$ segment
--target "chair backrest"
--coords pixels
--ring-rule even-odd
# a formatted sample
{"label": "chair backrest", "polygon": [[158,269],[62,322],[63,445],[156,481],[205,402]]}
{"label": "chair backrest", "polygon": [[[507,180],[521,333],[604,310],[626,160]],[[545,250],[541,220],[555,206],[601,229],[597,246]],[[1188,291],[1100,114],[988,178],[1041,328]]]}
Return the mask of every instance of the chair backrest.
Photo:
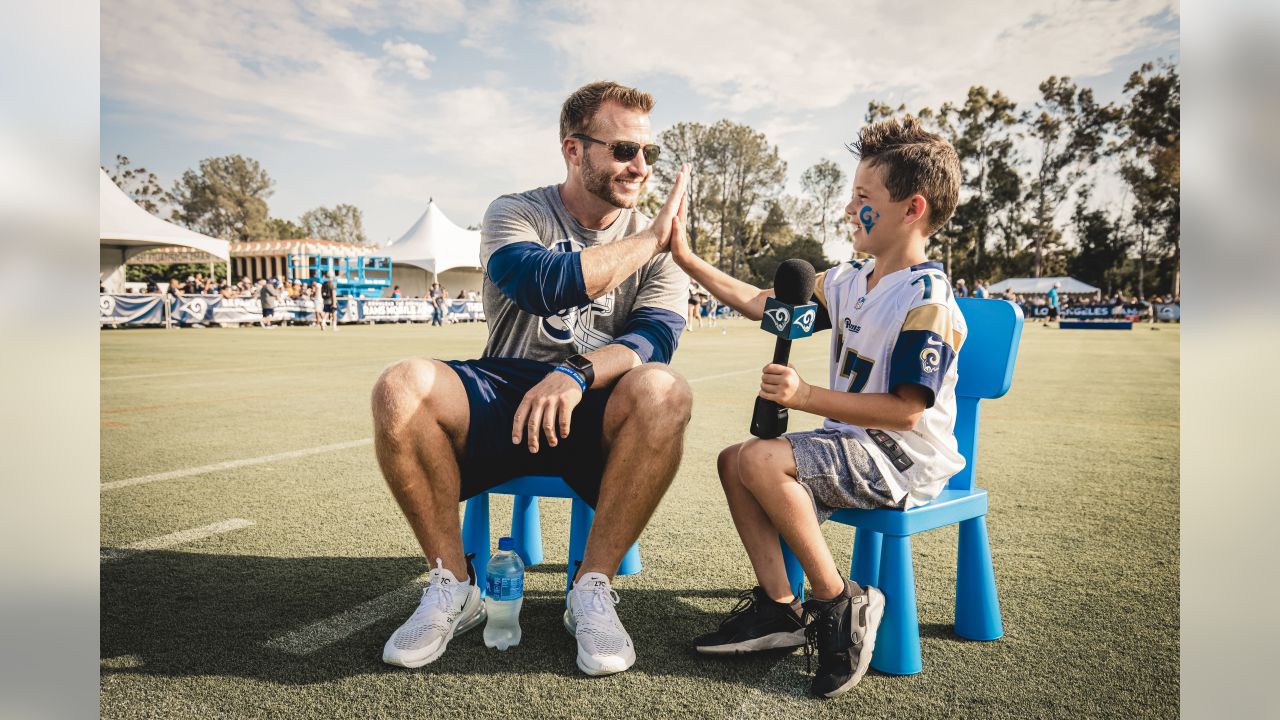
{"label": "chair backrest", "polygon": [[1016,305],[1008,301],[988,299],[958,298],[957,302],[966,322],[968,333],[958,356],[957,412],[955,432],[959,450],[966,460],[966,467],[949,480],[948,488],[966,490],[972,489],[976,462],[976,442],[979,423],[980,400],[999,398],[1007,392],[1011,385],[1023,324],[1022,310]]}

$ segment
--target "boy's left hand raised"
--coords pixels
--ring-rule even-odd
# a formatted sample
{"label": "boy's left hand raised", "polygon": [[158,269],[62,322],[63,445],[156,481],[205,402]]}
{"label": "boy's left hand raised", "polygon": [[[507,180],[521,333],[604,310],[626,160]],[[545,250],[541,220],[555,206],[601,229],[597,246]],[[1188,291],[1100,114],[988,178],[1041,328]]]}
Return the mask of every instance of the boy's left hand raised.
{"label": "boy's left hand raised", "polygon": [[802,379],[791,365],[784,366],[772,363],[763,367],[759,396],[777,403],[782,406],[793,409],[800,409],[808,400],[812,390],[811,386]]}

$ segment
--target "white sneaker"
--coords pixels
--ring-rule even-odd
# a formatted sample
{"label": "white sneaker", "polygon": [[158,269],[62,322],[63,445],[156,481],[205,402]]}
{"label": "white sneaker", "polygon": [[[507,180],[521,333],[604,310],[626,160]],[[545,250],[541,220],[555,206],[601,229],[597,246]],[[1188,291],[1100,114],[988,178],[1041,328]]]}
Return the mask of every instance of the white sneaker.
{"label": "white sneaker", "polygon": [[580,577],[568,594],[564,622],[566,628],[577,640],[577,665],[584,673],[594,676],[608,675],[626,670],[634,664],[636,657],[632,641],[616,614],[614,607],[619,601],[618,595],[611,587],[607,576],[593,572]]}
{"label": "white sneaker", "polygon": [[[452,572],[442,567],[442,560],[437,559],[437,567],[431,570],[428,585],[423,591],[420,604],[408,620],[393,633],[384,646],[383,661],[389,664],[410,668],[417,668],[432,662],[442,654],[453,637],[481,624],[486,616],[480,589],[474,583],[474,571],[471,572],[472,582],[464,585],[458,582]],[[468,569],[472,571],[469,557]]]}

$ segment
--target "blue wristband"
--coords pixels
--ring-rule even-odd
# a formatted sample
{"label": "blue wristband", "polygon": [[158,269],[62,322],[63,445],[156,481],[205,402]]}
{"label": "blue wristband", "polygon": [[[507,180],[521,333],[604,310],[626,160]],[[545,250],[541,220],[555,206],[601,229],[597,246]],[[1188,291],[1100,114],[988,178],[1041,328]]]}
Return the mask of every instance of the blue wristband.
{"label": "blue wristband", "polygon": [[587,389],[585,378],[578,372],[572,368],[564,365],[559,365],[554,368],[554,371],[563,373],[569,376],[575,380],[584,394]]}

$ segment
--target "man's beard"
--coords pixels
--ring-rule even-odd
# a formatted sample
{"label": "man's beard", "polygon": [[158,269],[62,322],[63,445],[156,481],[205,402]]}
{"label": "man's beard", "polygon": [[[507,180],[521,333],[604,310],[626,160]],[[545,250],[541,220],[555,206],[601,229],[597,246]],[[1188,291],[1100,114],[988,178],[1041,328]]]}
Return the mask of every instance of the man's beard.
{"label": "man's beard", "polygon": [[583,183],[586,189],[592,194],[618,208],[630,209],[635,207],[639,194],[638,192],[635,199],[629,199],[619,196],[612,184],[613,180],[617,178],[631,177],[630,173],[625,171],[618,175],[612,175],[594,165],[588,156],[584,154],[582,168]]}

